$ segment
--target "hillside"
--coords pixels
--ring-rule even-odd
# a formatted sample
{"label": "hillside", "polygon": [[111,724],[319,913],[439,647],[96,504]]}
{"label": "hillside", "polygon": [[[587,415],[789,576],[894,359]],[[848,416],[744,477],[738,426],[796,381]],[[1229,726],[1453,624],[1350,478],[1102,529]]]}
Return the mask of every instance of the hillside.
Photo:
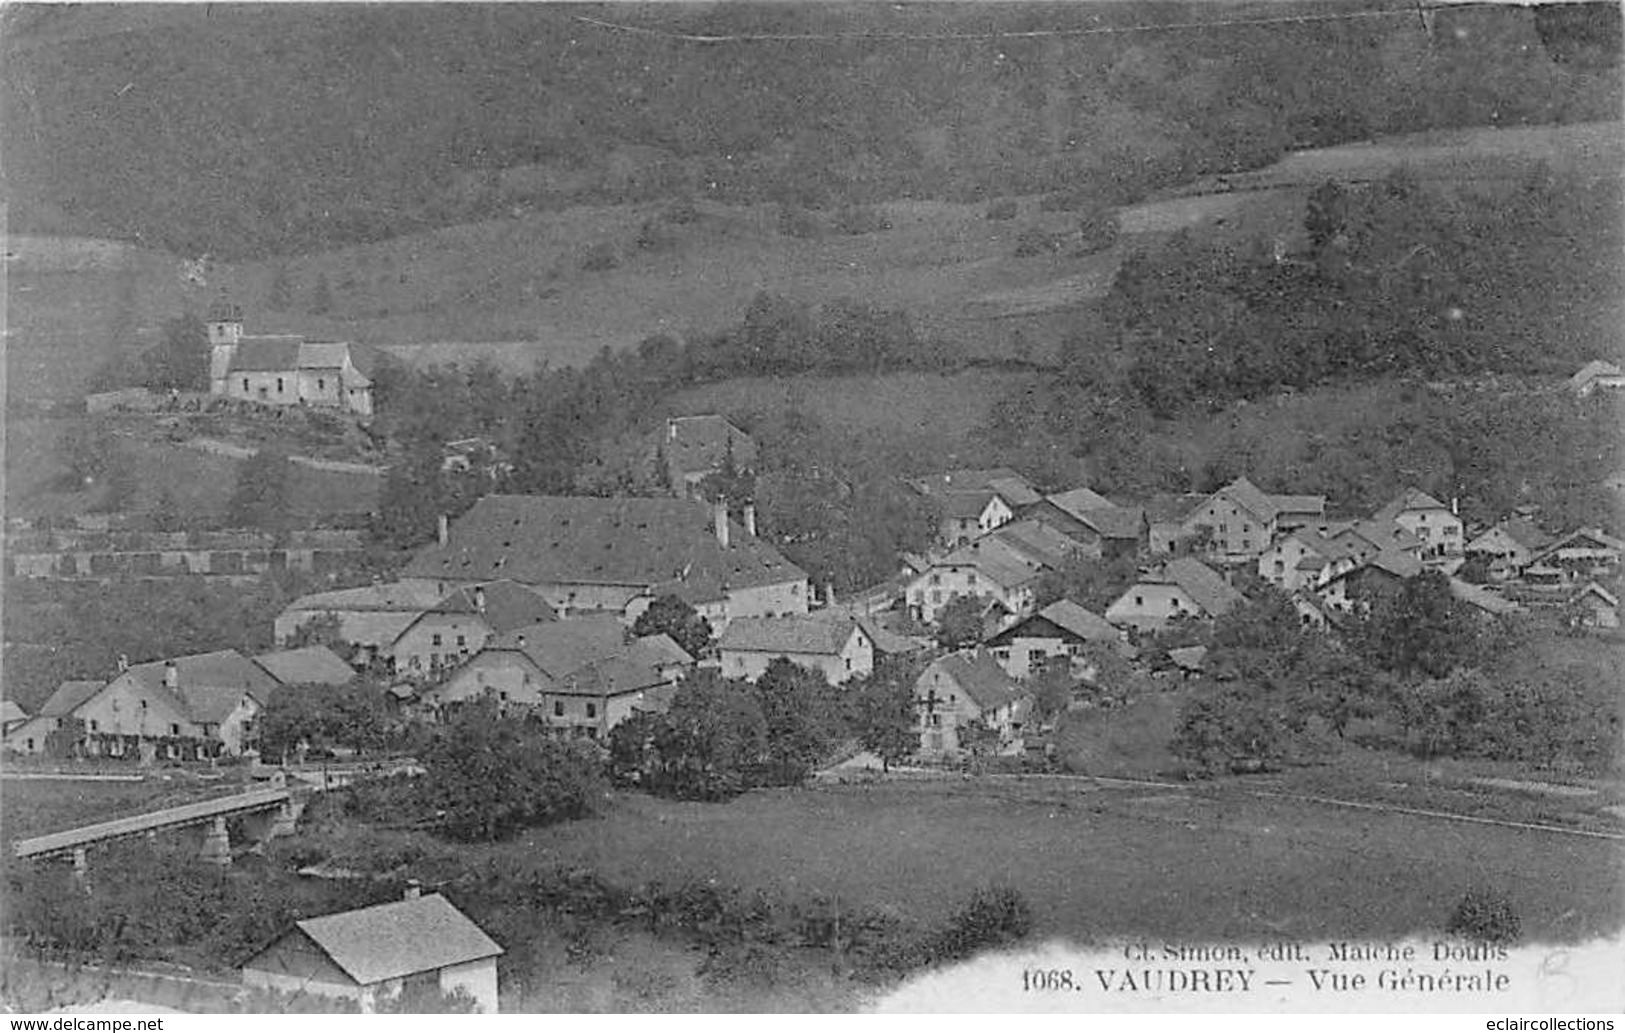
{"label": "hillside", "polygon": [[[1618,7],[1594,3],[1564,17],[1493,6],[1437,12],[1433,36],[1424,35],[1411,4],[1385,0],[1355,19],[1330,0],[1208,0],[1154,5],[1105,1],[1085,4],[369,5],[12,5],[5,10],[0,135],[13,226],[31,232],[111,237],[186,254],[236,258],[305,253],[491,217],[496,213],[692,196],[730,204],[777,200],[813,204],[1073,190],[1120,202],[1195,176],[1264,166],[1287,150],[1423,129],[1578,121],[1618,112]],[[706,45],[683,34],[723,37]]]}
{"label": "hillside", "polygon": [[[115,340],[137,340],[130,328],[153,330],[179,310],[200,311],[223,288],[247,308],[250,327],[380,343],[418,366],[486,356],[515,373],[539,364],[578,365],[604,347],[621,350],[656,332],[688,336],[734,323],[760,290],[815,303],[846,296],[908,313],[922,332],[959,355],[1049,361],[1068,333],[1089,332],[1089,305],[1106,293],[1123,255],[1186,228],[1217,239],[1281,238],[1293,248],[1301,247],[1303,205],[1309,191],[1328,177],[1366,179],[1398,166],[1412,170],[1431,184],[1487,193],[1507,189],[1544,167],[1557,174],[1611,176],[1625,159],[1625,133],[1617,122],[1387,137],[1378,143],[1297,152],[1265,170],[1228,178],[1121,208],[1118,246],[1097,254],[1014,257],[1015,241],[1024,229],[1041,227],[1058,233],[1077,226],[1077,212],[1041,211],[1038,196],[1017,198],[1018,216],[1008,221],[987,220],[985,205],[922,201],[876,205],[892,228],[858,236],[829,231],[813,239],[783,235],[776,206],[702,203],[674,222],[665,203],[539,210],[291,259],[204,265],[204,284],[186,281],[179,258],[140,248],[125,248],[93,264],[50,261],[24,249],[10,263],[12,395],[72,397]],[[325,281],[333,298],[330,312],[310,312],[318,283]],[[606,249],[617,257],[615,267],[595,271],[582,266]],[[654,222],[655,247],[639,246],[641,227]],[[1191,196],[1190,189],[1226,190]]]}

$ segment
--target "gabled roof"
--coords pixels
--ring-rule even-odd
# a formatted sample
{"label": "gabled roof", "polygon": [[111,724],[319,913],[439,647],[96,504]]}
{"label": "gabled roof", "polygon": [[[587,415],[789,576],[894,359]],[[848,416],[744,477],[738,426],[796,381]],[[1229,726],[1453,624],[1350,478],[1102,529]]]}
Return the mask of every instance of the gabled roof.
{"label": "gabled roof", "polygon": [[25,710],[15,701],[11,699],[0,700],[0,724],[9,724],[26,720],[30,717]]}
{"label": "gabled roof", "polygon": [[1176,666],[1189,671],[1199,671],[1203,669],[1208,651],[1208,647],[1201,645],[1194,645],[1170,649],[1168,653],[1169,658]]}
{"label": "gabled roof", "polygon": [[1180,523],[1211,496],[1191,493],[1179,494],[1156,494],[1147,499],[1144,508],[1147,519],[1153,523]]}
{"label": "gabled roof", "polygon": [[940,671],[969,696],[979,709],[986,711],[1025,697],[1029,694],[1000,667],[991,655],[984,653],[973,654],[955,653],[935,660],[922,674],[921,679],[927,678],[933,669]]}
{"label": "gabled roof", "polygon": [[1085,640],[1117,640],[1120,636],[1118,630],[1101,616],[1091,611],[1070,599],[1061,599],[1040,610],[1037,616],[1047,619],[1059,627]]}
{"label": "gabled roof", "polygon": [[557,679],[594,661],[621,653],[625,648],[625,628],[617,618],[605,616],[539,623],[510,631],[490,639],[480,653],[510,651],[522,654],[547,676]]}
{"label": "gabled roof", "polygon": [[1391,550],[1384,550],[1367,560],[1365,565],[1384,571],[1402,579],[1406,579],[1420,574],[1423,568],[1421,561],[1413,553]]}
{"label": "gabled roof", "polygon": [[1570,387],[1576,389],[1583,388],[1592,381],[1601,377],[1625,377],[1625,373],[1617,364],[1604,360],[1593,360],[1586,364],[1569,379]]}
{"label": "gabled roof", "polygon": [[858,629],[857,623],[845,617],[820,615],[796,615],[772,618],[743,618],[730,621],[718,642],[718,650],[779,654],[839,655]]}
{"label": "gabled roof", "polygon": [[1402,513],[1423,510],[1448,510],[1448,506],[1419,489],[1410,487],[1374,513],[1372,519],[1376,521],[1392,521]]}
{"label": "gabled roof", "polygon": [[1420,540],[1392,519],[1380,520],[1363,520],[1342,528],[1332,536],[1335,541],[1347,543],[1350,536],[1362,539],[1372,548],[1362,549],[1355,547],[1350,552],[1369,554],[1373,548],[1378,551],[1392,550],[1405,552],[1419,549],[1422,544]]}
{"label": "gabled roof", "polygon": [[1578,541],[1589,541],[1594,547],[1604,550],[1625,551],[1625,542],[1606,533],[1597,528],[1581,528],[1566,534],[1551,542],[1542,550],[1538,558],[1546,558]]}
{"label": "gabled roof", "polygon": [[860,616],[855,619],[869,637],[877,653],[894,654],[905,654],[917,652],[927,647],[925,641],[898,634],[885,627],[872,617]]}
{"label": "gabled roof", "polygon": [[1189,512],[1190,516],[1210,499],[1221,496],[1228,499],[1261,521],[1266,523],[1276,520],[1281,514],[1315,515],[1324,514],[1325,497],[1321,495],[1274,495],[1262,491],[1246,477],[1242,476],[1211,495],[1203,498]]}
{"label": "gabled roof", "polygon": [[[244,694],[253,696],[262,704],[281,684],[263,667],[234,650],[222,650],[213,652],[133,665],[118,678],[129,679],[150,692],[168,694],[192,720],[198,723],[217,723],[234,709]],[[172,692],[166,683],[166,670],[172,662],[176,670],[177,689]]]}
{"label": "gabled roof", "polygon": [[1013,506],[1024,506],[1038,502],[1042,498],[1023,475],[1011,468],[1001,467],[989,469],[962,469],[906,480],[908,484],[925,496],[940,497],[962,492],[990,492],[998,494]]}
{"label": "gabled roof", "polygon": [[1013,547],[1034,561],[1052,567],[1060,567],[1081,547],[1079,543],[1051,526],[1038,520],[1026,519],[1007,524],[987,536]]}
{"label": "gabled roof", "polygon": [[340,686],[355,680],[356,671],[326,646],[316,645],[272,652],[256,656],[254,660],[282,685],[317,685]]}
{"label": "gabled roof", "polygon": [[1449,583],[1450,591],[1455,598],[1492,614],[1504,614],[1517,612],[1523,609],[1517,603],[1490,589],[1452,577]]}
{"label": "gabled roof", "polygon": [[38,717],[66,717],[104,688],[107,683],[103,681],[79,680],[70,680],[62,683],[39,708]]}
{"label": "gabled roof", "polygon": [[538,594],[511,580],[505,579],[480,586],[455,589],[428,612],[452,614],[478,614],[492,631],[500,634],[513,629],[556,619],[556,611]]}
{"label": "gabled roof", "polygon": [[1590,581],[1575,592],[1573,599],[1578,600],[1588,596],[1595,596],[1611,607],[1617,608],[1619,604],[1618,597],[1607,589],[1595,581]]}
{"label": "gabled roof", "polygon": [[1551,536],[1532,521],[1518,517],[1511,517],[1497,525],[1507,537],[1526,549],[1533,550],[1541,548],[1551,540]]}
{"label": "gabled roof", "polygon": [[1067,491],[1047,496],[1046,500],[1070,515],[1077,516],[1089,510],[1115,508],[1117,504],[1086,487],[1080,487]]}
{"label": "gabled roof", "polygon": [[292,371],[297,368],[303,339],[302,335],[249,335],[240,338],[230,366],[230,372],[277,372]]}
{"label": "gabled roof", "polygon": [[439,596],[432,590],[398,582],[316,593],[300,597],[293,601],[287,609],[298,611],[382,611],[415,613],[427,611],[439,602]]}
{"label": "gabled roof", "polygon": [[669,469],[680,474],[697,473],[719,468],[726,462],[731,448],[735,465],[748,468],[756,459],[756,446],[750,436],[719,414],[668,418],[661,449]]}
{"label": "gabled roof", "polygon": [[1206,613],[1213,616],[1223,615],[1246,598],[1225,581],[1222,576],[1193,557],[1178,557],[1167,562],[1159,574],[1141,580],[1146,583],[1175,584]]}
{"label": "gabled roof", "polygon": [[715,534],[712,513],[704,503],[685,499],[655,498],[604,498],[495,495],[485,497],[452,525],[447,546],[432,545],[419,552],[405,570],[408,577],[469,581],[509,578],[524,584],[603,584],[645,588],[692,579],[717,582],[723,590],[804,581],[807,575],[766,542],[729,523],[730,546],[724,548]]}
{"label": "gabled roof", "polygon": [[984,513],[995,497],[995,492],[980,490],[947,492],[936,496],[940,503],[944,516],[954,519],[977,519]]}
{"label": "gabled roof", "polygon": [[1007,589],[1018,587],[1039,576],[1045,568],[1045,564],[996,535],[989,535],[954,550],[933,565],[933,567],[972,567],[982,576]]}
{"label": "gabled roof", "polygon": [[330,957],[339,968],[362,986],[501,955],[505,951],[439,893],[300,921],[296,926]]}

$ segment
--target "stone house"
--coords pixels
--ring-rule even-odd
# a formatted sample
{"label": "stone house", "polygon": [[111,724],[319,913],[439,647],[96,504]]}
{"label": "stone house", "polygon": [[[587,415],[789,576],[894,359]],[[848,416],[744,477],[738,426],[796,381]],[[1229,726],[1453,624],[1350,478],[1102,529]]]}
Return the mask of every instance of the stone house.
{"label": "stone house", "polygon": [[756,681],[775,659],[783,658],[799,666],[819,672],[828,684],[837,685],[872,674],[875,658],[875,644],[871,635],[860,622],[840,614],[819,613],[775,618],[746,618],[731,622],[716,644],[724,677]]}
{"label": "stone house", "polygon": [[385,651],[397,674],[415,677],[437,677],[476,654],[492,636],[557,618],[551,606],[538,594],[508,579],[453,591],[406,626]]}
{"label": "stone house", "polygon": [[1014,678],[1024,679],[1038,672],[1051,659],[1064,656],[1076,664],[1090,644],[1120,648],[1125,644],[1123,633],[1100,616],[1069,599],[1061,599],[1010,625],[987,639],[983,644],[1005,672]]}
{"label": "stone house", "polygon": [[1042,501],[1042,497],[1025,477],[1013,469],[1002,468],[957,470],[905,481],[909,486],[935,504],[938,510],[939,526],[937,540],[939,546],[952,549],[993,531],[1022,515],[1028,508]]}
{"label": "stone house", "polygon": [[381,353],[369,346],[342,342],[311,341],[298,334],[244,335],[241,308],[221,301],[209,309],[207,328],[210,347],[210,394],[269,405],[301,405],[337,409],[365,418],[373,414],[373,388]]}
{"label": "stone house", "polygon": [[1318,495],[1277,495],[1265,493],[1245,477],[1241,477],[1210,495],[1183,519],[1182,529],[1185,536],[1195,536],[1205,529],[1209,536],[1210,555],[1222,564],[1252,560],[1268,549],[1278,535],[1305,526],[1317,525],[1324,520],[1325,498]]}
{"label": "stone house", "polygon": [[1420,558],[1426,563],[1436,563],[1462,555],[1466,544],[1462,521],[1452,505],[1448,506],[1419,489],[1409,488],[1373,514],[1372,520],[1380,524],[1392,522],[1417,538],[1421,544]]}
{"label": "stone house", "polygon": [[996,733],[999,753],[1018,746],[1031,704],[1031,694],[1001,668],[991,655],[984,653],[960,652],[938,658],[925,668],[915,683],[914,696],[919,712],[919,754],[929,758],[951,758],[963,753],[962,730],[968,725],[977,722]]}
{"label": "stone house", "polygon": [[1105,617],[1111,624],[1144,632],[1155,632],[1175,618],[1205,619],[1221,616],[1243,601],[1244,597],[1219,574],[1194,557],[1179,557],[1167,561],[1160,570],[1144,574],[1108,607]]}

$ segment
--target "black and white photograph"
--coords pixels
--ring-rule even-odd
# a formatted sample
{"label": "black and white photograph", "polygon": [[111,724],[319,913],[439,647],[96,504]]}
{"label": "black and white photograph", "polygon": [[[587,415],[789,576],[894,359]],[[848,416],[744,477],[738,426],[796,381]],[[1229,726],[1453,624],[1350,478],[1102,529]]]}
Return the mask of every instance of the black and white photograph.
{"label": "black and white photograph", "polygon": [[1625,39],[1619,2],[1571,0],[670,0],[663,2],[6,3],[0,7],[0,168],[3,586],[0,590],[0,1010],[50,1029],[190,1030],[185,1015],[408,1015],[639,1014],[1089,1014],[1113,1031],[1196,1016],[1389,1015],[1406,1030],[1448,1012],[1495,1030],[1608,1030],[1625,1007],[1625,434]]}

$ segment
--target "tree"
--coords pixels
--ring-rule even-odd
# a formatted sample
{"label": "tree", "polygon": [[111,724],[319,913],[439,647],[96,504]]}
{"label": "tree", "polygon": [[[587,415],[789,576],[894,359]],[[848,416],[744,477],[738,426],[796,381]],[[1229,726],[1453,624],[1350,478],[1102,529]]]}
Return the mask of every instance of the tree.
{"label": "tree", "polygon": [[1070,657],[1050,657],[1034,675],[1031,686],[1034,698],[1034,718],[1040,722],[1048,722],[1065,711],[1072,698],[1075,682],[1070,673]]}
{"label": "tree", "polygon": [[393,549],[409,549],[433,540],[440,516],[449,516],[447,491],[437,446],[418,445],[387,469],[379,498],[377,513],[371,529],[373,539]]}
{"label": "tree", "polygon": [[227,508],[228,518],[234,526],[256,528],[279,534],[290,529],[294,520],[291,496],[293,469],[290,457],[278,447],[268,445],[255,452],[239,468],[235,487]]}
{"label": "tree", "polygon": [[268,295],[268,304],[274,311],[284,311],[291,307],[294,290],[286,262],[279,262],[275,268]]}
{"label": "tree", "polygon": [[795,785],[804,781],[830,746],[824,702],[827,685],[821,673],[801,667],[782,657],[771,661],[756,683],[756,695],[764,718],[770,776],[776,784]]}
{"label": "tree", "polygon": [[1444,678],[1458,665],[1473,662],[1479,649],[1475,619],[1469,607],[1453,597],[1447,576],[1430,570],[1402,582],[1395,592],[1377,598],[1353,636],[1359,650],[1375,667],[1407,677],[1418,674],[1433,678]]}
{"label": "tree", "polygon": [[210,352],[206,326],[197,316],[189,313],[165,323],[163,339],[143,356],[144,386],[157,391],[206,391],[208,387]]}
{"label": "tree", "polygon": [[66,468],[63,487],[76,492],[98,487],[118,455],[118,444],[112,425],[108,420],[100,418],[73,422],[61,439],[60,452],[61,459]]}
{"label": "tree", "polygon": [[1345,229],[1348,219],[1348,201],[1342,186],[1334,180],[1329,179],[1313,190],[1309,195],[1304,223],[1313,253],[1318,256]]}
{"label": "tree", "polygon": [[331,288],[325,273],[319,273],[312,290],[308,309],[311,314],[320,315],[329,313],[332,309],[334,301]]}
{"label": "tree", "polygon": [[728,681],[702,670],[683,680],[666,715],[651,731],[653,738],[652,776],[649,787],[655,792],[684,799],[722,800],[749,788],[767,757],[767,728],[757,696],[748,685]]}
{"label": "tree", "polygon": [[936,612],[936,641],[944,649],[954,650],[973,645],[981,641],[984,632],[983,614],[987,602],[979,595],[960,595],[953,598]]}
{"label": "tree", "polygon": [[440,830],[456,839],[474,841],[503,839],[520,829],[584,817],[594,812],[605,793],[599,764],[590,747],[546,735],[542,730],[499,716],[494,705],[484,700],[463,705],[449,726],[422,751],[423,774],[416,780],[423,805],[442,816]]}
{"label": "tree", "polygon": [[913,688],[920,672],[920,664],[902,657],[884,657],[879,660],[872,674],[855,688],[855,706],[859,741],[863,748],[879,756],[884,770],[914,753],[919,747],[918,717]]}
{"label": "tree", "polygon": [[710,623],[690,605],[675,594],[667,594],[656,599],[634,622],[632,630],[634,635],[640,637],[665,633],[692,657],[698,659],[709,650],[714,635]]}

